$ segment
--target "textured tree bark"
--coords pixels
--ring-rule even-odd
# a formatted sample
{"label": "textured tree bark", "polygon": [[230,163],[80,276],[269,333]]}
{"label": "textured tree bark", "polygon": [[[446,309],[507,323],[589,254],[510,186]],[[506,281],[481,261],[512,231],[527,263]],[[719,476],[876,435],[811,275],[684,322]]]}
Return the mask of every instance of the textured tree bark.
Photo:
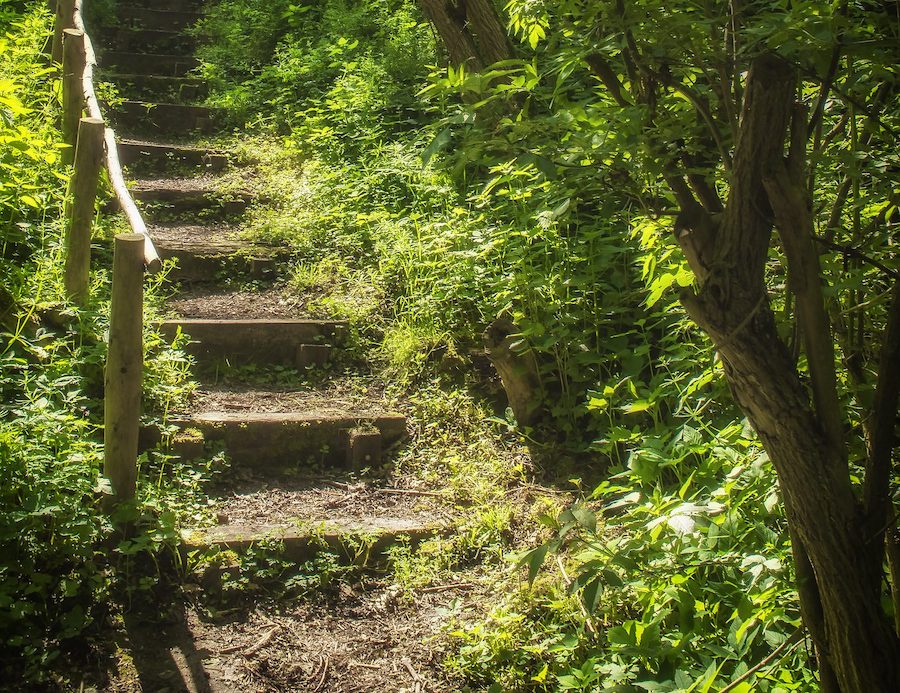
{"label": "textured tree bark", "polygon": [[459,6],[464,9],[468,26],[470,30],[474,35],[480,57],[486,66],[510,58],[512,53],[510,43],[504,26],[491,0],[459,0]]}
{"label": "textured tree bark", "polygon": [[[841,691],[848,693],[900,691],[900,644],[880,605],[880,573],[873,570],[871,552],[884,550],[880,542],[869,542],[861,509],[854,496],[841,446],[836,446],[813,407],[791,357],[777,333],[764,285],[764,268],[772,231],[772,208],[763,182],[765,174],[783,165],[783,147],[796,87],[795,69],[776,56],[762,55],[755,59],[748,77],[727,205],[714,233],[693,239],[701,245],[691,265],[703,257],[703,265],[693,268],[704,281],[697,293],[689,292],[681,298],[689,314],[710,336],[719,352],[732,393],[758,434],[776,468],[792,533],[798,538],[809,559],[821,603],[823,632],[815,633],[815,623],[808,623],[817,642],[818,653],[832,668]],[[691,242],[692,229],[686,228],[679,239],[683,246]]]}
{"label": "textured tree bark", "polygon": [[472,71],[480,71],[492,63],[509,58],[512,53],[510,44],[504,27],[491,0],[418,0],[425,15],[433,25],[447,49],[451,62],[456,66],[464,65]]}
{"label": "textured tree bark", "polygon": [[481,71],[484,66],[477,54],[476,48],[471,36],[465,27],[465,22],[450,14],[449,7],[447,0],[418,0],[423,12],[434,27],[448,51],[451,63],[456,66],[464,65],[474,71]]}

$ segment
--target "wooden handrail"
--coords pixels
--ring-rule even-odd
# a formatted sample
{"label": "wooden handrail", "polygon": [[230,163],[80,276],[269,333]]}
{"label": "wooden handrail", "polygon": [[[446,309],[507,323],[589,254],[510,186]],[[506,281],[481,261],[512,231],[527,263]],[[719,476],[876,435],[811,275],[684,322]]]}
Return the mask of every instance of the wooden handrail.
{"label": "wooden handrail", "polygon": [[[150,237],[145,223],[127,187],[117,153],[117,145],[114,130],[107,127],[104,134],[105,150],[105,162],[111,185],[121,208],[126,217],[133,232],[144,236],[144,265],[148,272],[155,273],[159,271],[162,265],[160,257]],[[71,26],[83,36],[85,60],[81,81],[85,109],[90,117],[103,119],[103,113],[95,90],[93,77],[94,67],[98,64],[92,42],[86,30],[82,12],[83,0],[75,0]]]}
{"label": "wooden handrail", "polygon": [[135,496],[142,388],[143,356],[143,292],[144,270],[155,272],[161,268],[161,262],[142,217],[126,185],[119,159],[115,132],[105,125],[93,78],[97,60],[91,40],[86,32],[82,14],[83,0],[57,0],[56,25],[52,55],[62,58],[63,102],[62,124],[63,138],[72,148],[75,167],[70,181],[71,203],[67,205],[65,286],[70,298],[84,305],[89,295],[91,230],[94,218],[94,203],[101,165],[105,164],[113,190],[133,232],[115,236],[111,292],[108,348],[104,380],[104,474],[109,480],[113,491],[112,506]]}

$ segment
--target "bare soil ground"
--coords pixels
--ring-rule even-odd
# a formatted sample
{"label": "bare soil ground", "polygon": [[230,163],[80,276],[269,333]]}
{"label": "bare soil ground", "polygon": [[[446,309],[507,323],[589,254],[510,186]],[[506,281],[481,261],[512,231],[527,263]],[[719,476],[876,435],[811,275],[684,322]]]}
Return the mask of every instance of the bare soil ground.
{"label": "bare soil ground", "polygon": [[369,693],[382,692],[403,693],[446,692],[460,690],[439,668],[443,654],[438,641],[442,620],[440,612],[474,588],[470,583],[455,583],[430,587],[405,597],[390,583],[372,579],[353,584],[341,584],[328,598],[277,605],[259,605],[211,614],[209,609],[185,601],[160,618],[158,605],[152,604],[127,612],[118,633],[121,655],[109,684],[100,690],[110,693],[265,693],[296,692]]}

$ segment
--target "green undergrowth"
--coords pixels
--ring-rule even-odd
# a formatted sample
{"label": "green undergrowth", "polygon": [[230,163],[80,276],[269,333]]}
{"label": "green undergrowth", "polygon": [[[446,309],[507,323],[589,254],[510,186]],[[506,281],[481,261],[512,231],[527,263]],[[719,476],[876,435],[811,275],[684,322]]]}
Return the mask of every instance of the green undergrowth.
{"label": "green undergrowth", "polygon": [[[90,641],[102,630],[112,604],[132,590],[146,588],[175,556],[180,525],[200,521],[209,513],[200,487],[212,467],[184,464],[155,450],[141,454],[137,499],[110,515],[101,509],[110,487],[102,473],[103,368],[108,328],[111,254],[100,224],[94,250],[89,301],[81,307],[67,300],[63,284],[62,214],[69,169],[60,162],[62,147],[55,124],[59,111],[59,85],[40,53],[49,34],[50,18],[42,3],[15,3],[0,6],[0,52],[5,66],[0,84],[0,391],[0,572],[0,678],[12,691],[61,683],[69,673],[80,670],[90,657]],[[168,411],[180,405],[190,391],[189,362],[179,343],[169,344],[150,327],[161,314],[161,276],[146,285],[144,399],[145,423],[164,421]]]}

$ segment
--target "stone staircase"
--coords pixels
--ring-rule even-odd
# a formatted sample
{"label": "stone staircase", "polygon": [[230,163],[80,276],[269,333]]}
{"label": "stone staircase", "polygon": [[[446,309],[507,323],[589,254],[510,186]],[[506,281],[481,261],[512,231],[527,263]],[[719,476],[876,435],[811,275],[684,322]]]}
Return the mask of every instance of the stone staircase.
{"label": "stone staircase", "polygon": [[[377,403],[333,396],[336,387],[304,385],[302,374],[329,364],[346,344],[347,323],[309,319],[273,296],[285,250],[249,244],[240,237],[241,216],[252,204],[266,204],[249,193],[217,195],[214,177],[232,165],[227,154],[195,145],[195,140],[221,131],[223,114],[197,103],[206,94],[205,84],[190,73],[199,64],[192,54],[196,39],[187,31],[203,13],[201,0],[127,0],[118,5],[118,24],[96,38],[102,79],[116,84],[124,101],[109,105],[110,116],[121,142],[118,149],[161,256],[177,260],[177,269],[169,276],[179,287],[172,301],[172,317],[160,325],[167,339],[186,333],[202,384],[190,408],[169,418],[180,431],[171,442],[172,452],[189,459],[223,448],[232,465],[226,485],[220,491],[219,526],[184,531],[187,550],[215,547],[240,552],[265,539],[283,540],[285,557],[302,561],[324,546],[359,564],[377,560],[384,548],[401,538],[414,541],[440,529],[404,494],[340,481],[348,472],[379,466],[384,450],[401,442],[407,432],[404,415],[380,409]],[[221,385],[214,376],[221,364],[255,366],[257,375],[269,369],[296,369],[299,378],[289,386],[269,389],[246,381]],[[158,431],[145,431],[144,445],[163,445],[167,439]],[[234,289],[228,279],[249,278],[257,289]],[[354,512],[345,512],[340,493],[357,495]],[[360,512],[359,493],[364,494],[364,512]],[[361,540],[369,549],[359,554]]]}

